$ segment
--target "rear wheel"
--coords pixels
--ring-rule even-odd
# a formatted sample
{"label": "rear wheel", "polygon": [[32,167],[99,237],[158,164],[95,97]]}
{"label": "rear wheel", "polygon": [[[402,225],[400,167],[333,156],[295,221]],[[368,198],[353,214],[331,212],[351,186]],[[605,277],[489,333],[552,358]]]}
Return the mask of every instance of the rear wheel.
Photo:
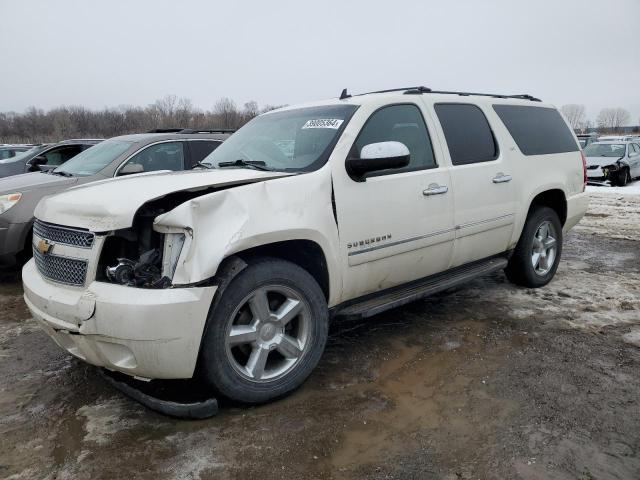
{"label": "rear wheel", "polygon": [[531,211],[524,227],[523,232],[505,271],[510,281],[519,285],[535,288],[543,286],[551,281],[558,267],[562,249],[562,227],[557,214],[554,210],[548,207],[538,206]]}
{"label": "rear wheel", "polygon": [[262,403],[289,393],[302,384],[317,364],[323,352],[328,332],[328,310],[324,295],[318,284],[308,272],[293,263],[274,259],[262,259],[244,269],[227,287],[208,318],[207,330],[202,345],[200,366],[206,381],[220,394],[230,399],[249,404]]}

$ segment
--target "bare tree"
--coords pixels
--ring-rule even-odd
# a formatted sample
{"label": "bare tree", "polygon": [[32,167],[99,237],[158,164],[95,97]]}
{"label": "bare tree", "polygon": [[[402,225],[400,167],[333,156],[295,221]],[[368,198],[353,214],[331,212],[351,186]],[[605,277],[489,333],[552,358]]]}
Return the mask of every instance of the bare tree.
{"label": "bare tree", "polygon": [[623,126],[629,123],[631,119],[631,115],[626,109],[620,108],[605,108],[600,111],[596,119],[597,124],[599,129],[604,132],[616,132]]}
{"label": "bare tree", "polygon": [[587,119],[586,118],[585,109],[584,105],[576,104],[568,104],[561,107],[561,111],[564,116],[574,130],[581,130],[585,128]]}
{"label": "bare tree", "polygon": [[214,106],[213,113],[217,116],[222,128],[237,128],[239,121],[239,113],[234,101],[226,97],[220,99]]}
{"label": "bare tree", "polygon": [[262,108],[254,101],[246,102],[241,110],[237,108],[235,102],[227,97],[217,102],[212,111],[203,111],[195,108],[189,99],[172,95],[168,95],[145,107],[126,105],[94,111],[81,106],[63,106],[47,111],[31,107],[23,113],[9,112],[0,113],[0,143],[25,142],[51,142],[73,137],[84,137],[107,138],[123,134],[144,132],[156,128],[190,128],[199,129],[238,128],[255,116],[273,108],[269,106]]}

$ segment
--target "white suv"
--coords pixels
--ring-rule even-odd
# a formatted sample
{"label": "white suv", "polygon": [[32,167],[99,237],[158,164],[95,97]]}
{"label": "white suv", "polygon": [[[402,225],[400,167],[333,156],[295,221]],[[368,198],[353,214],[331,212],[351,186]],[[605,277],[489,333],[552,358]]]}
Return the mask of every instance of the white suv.
{"label": "white suv", "polygon": [[44,199],[35,210],[39,227],[34,235],[34,258],[23,269],[25,300],[36,320],[62,348],[87,362],[136,377],[151,379],[201,378],[217,394],[244,403],[260,403],[291,392],[306,379],[320,359],[327,337],[329,318],[338,315],[367,317],[502,268],[515,283],[530,287],[542,287],[554,277],[561,254],[563,234],[578,222],[587,209],[584,162],[575,136],[555,108],[531,97],[440,92],[418,87],[339,98],[281,109],[256,117],[206,158],[202,170],[123,177],[78,187]]}

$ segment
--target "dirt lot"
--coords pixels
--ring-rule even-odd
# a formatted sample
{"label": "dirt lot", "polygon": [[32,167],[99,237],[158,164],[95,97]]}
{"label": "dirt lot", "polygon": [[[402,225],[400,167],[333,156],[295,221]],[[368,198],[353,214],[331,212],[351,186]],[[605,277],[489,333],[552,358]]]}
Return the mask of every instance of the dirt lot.
{"label": "dirt lot", "polygon": [[232,478],[459,479],[639,479],[640,470],[640,196],[594,193],[591,209],[583,221],[567,238],[558,277],[545,289],[531,290],[512,287],[501,274],[478,280],[462,288],[379,316],[365,323],[334,323],[327,349],[319,368],[302,389],[287,399],[259,408],[226,407],[217,418],[194,422],[175,421],[149,411],[106,386],[94,369],[64,354],[34,325],[22,301],[19,281],[7,277],[0,288],[0,478],[77,479],[137,478],[220,479]]}

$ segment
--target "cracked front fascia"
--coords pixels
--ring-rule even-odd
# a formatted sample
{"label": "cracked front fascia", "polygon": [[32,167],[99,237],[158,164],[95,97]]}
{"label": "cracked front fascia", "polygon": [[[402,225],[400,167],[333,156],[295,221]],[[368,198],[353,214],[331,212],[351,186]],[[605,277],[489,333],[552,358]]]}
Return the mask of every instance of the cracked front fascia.
{"label": "cracked front fascia", "polygon": [[315,172],[254,183],[212,193],[192,199],[157,217],[154,222],[154,229],[162,233],[191,231],[193,235],[187,235],[173,279],[175,286],[193,284],[213,277],[221,261],[232,254],[257,246],[289,240],[311,240],[318,244],[325,254],[330,281],[330,305],[337,302],[340,282],[336,259],[332,252],[339,251],[338,233],[332,211],[331,198],[331,181],[329,169],[323,168]]}

